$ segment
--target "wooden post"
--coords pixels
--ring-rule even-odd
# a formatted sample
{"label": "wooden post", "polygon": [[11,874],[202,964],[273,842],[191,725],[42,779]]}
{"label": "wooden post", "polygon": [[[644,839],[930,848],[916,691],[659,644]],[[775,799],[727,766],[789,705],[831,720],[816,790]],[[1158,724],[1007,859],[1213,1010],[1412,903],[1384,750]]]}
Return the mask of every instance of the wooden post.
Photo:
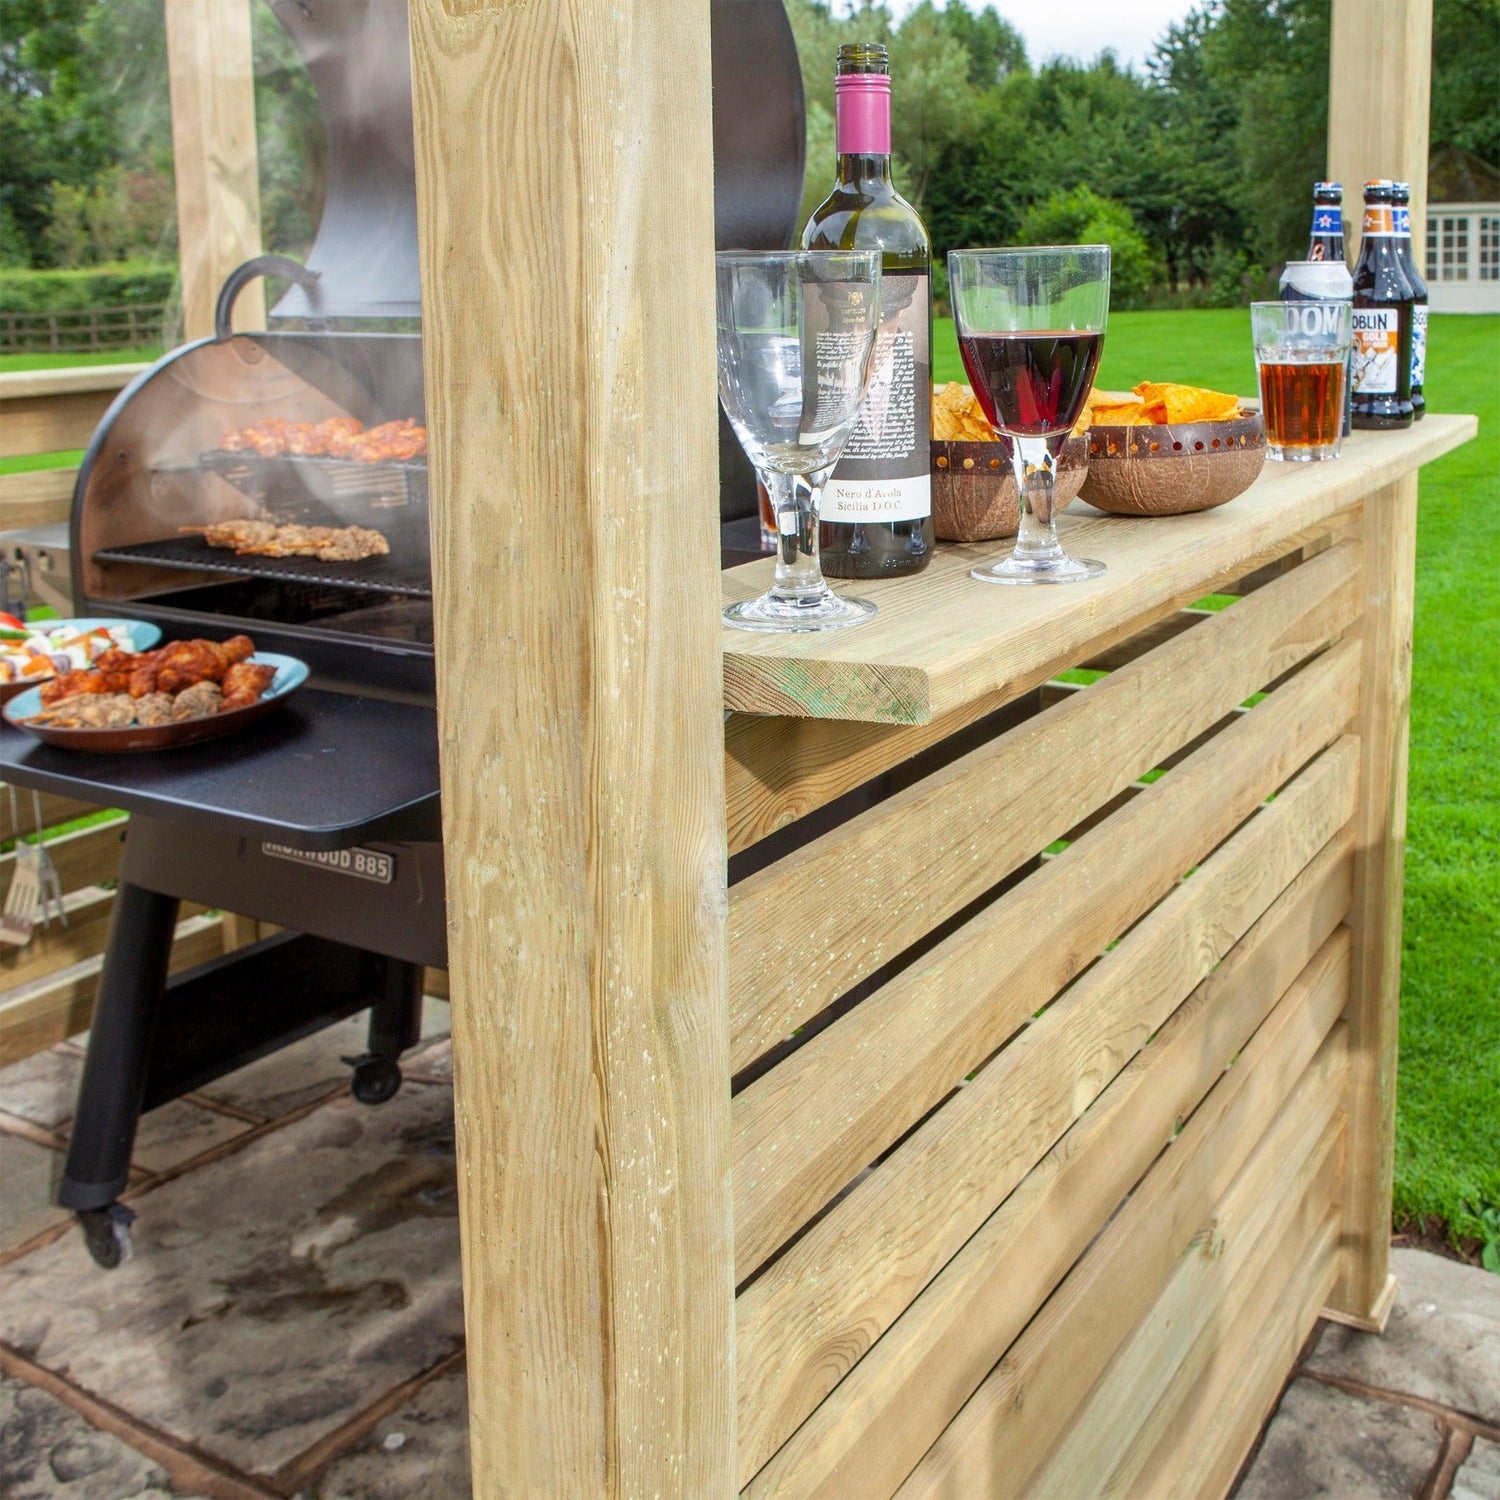
{"label": "wooden post", "polygon": [[1341,1271],[1325,1315],[1365,1328],[1382,1329],[1394,1300],[1395,1282],[1389,1271],[1396,1097],[1409,714],[1416,540],[1417,476],[1413,474],[1366,499],[1362,520],[1364,611],[1359,721],[1361,764],[1359,797],[1354,822],[1356,838],[1353,900],[1348,921],[1353,933],[1349,1002],[1345,1014],[1349,1029],[1349,1126]]}
{"label": "wooden post", "polygon": [[[1417,485],[1415,475],[1368,498],[1365,507],[1366,626],[1361,716],[1362,769],[1355,893],[1351,924],[1355,934],[1349,1014],[1351,1101],[1343,1268],[1328,1314],[1364,1326],[1383,1326],[1396,1290],[1388,1268],[1393,1167],[1407,744]],[[1412,182],[1411,220],[1419,259],[1424,241],[1430,92],[1432,0],[1333,0],[1330,76],[1328,165],[1330,176],[1345,183],[1351,261],[1358,251],[1359,195],[1362,181],[1380,175]]]}
{"label": "wooden post", "polygon": [[[212,334],[214,303],[223,280],[238,265],[261,252],[260,216],[249,0],[167,0],[165,8],[184,333],[189,340]],[[236,327],[259,328],[265,326],[265,301],[259,281],[246,289],[237,302]]]}
{"label": "wooden post", "polygon": [[427,407],[431,444],[436,629],[474,1495],[727,1497],[734,1489],[733,1267],[730,1229],[725,837],[717,515],[709,10],[705,0],[579,0],[570,7],[491,0],[412,0],[411,14]]}
{"label": "wooden post", "polygon": [[1364,180],[1382,176],[1411,182],[1411,221],[1419,265],[1425,240],[1431,68],[1432,0],[1333,0],[1330,62],[1328,172],[1345,186],[1345,233],[1351,266],[1359,246],[1361,187]]}

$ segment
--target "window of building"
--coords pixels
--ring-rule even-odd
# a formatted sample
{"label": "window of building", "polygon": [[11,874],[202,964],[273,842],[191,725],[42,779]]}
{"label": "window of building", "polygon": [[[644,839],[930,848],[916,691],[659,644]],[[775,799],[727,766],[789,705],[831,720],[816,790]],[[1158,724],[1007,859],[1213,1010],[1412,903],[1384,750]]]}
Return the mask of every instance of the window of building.
{"label": "window of building", "polygon": [[1500,281],[1500,216],[1481,216],[1479,222],[1478,259],[1478,279],[1482,281]]}
{"label": "window of building", "polygon": [[1438,279],[1439,267],[1438,245],[1439,241],[1438,220],[1430,215],[1427,220],[1425,251],[1425,278],[1430,281]]}
{"label": "window of building", "polygon": [[1439,218],[1439,255],[1438,278],[1443,281],[1467,281],[1469,277],[1469,220],[1467,215],[1445,216]]}

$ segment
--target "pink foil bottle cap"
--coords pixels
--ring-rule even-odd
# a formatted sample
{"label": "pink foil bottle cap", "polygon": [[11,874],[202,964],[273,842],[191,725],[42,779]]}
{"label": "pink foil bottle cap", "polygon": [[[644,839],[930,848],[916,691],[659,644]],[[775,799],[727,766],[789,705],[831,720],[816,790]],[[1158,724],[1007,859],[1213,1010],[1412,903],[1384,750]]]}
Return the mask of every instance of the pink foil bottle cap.
{"label": "pink foil bottle cap", "polygon": [[841,154],[889,155],[891,151],[890,99],[890,80],[888,75],[873,73],[840,73],[835,81],[836,150]]}

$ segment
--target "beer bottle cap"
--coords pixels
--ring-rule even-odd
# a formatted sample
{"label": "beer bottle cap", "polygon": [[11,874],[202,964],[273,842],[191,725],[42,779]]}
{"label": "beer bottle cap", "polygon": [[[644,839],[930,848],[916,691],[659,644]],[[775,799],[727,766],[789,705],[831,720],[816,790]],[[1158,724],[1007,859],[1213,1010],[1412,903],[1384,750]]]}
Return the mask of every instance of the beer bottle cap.
{"label": "beer bottle cap", "polygon": [[1368,179],[1364,185],[1364,195],[1367,200],[1373,198],[1378,201],[1389,198],[1392,188],[1391,179]]}
{"label": "beer bottle cap", "polygon": [[1341,182],[1318,181],[1314,184],[1315,195],[1321,196],[1328,195],[1337,195],[1342,196],[1343,186]]}
{"label": "beer bottle cap", "polygon": [[1395,201],[1401,202],[1408,201],[1411,193],[1410,184],[1406,182],[1396,181],[1391,184]]}

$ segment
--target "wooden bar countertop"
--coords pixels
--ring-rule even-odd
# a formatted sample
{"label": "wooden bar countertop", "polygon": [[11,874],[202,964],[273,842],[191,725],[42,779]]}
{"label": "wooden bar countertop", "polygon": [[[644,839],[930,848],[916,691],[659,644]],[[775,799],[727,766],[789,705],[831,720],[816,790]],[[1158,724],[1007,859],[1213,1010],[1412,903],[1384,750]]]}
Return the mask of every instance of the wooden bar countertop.
{"label": "wooden bar countertop", "polygon": [[[982,584],[967,576],[974,563],[1008,553],[1012,541],[942,545],[922,575],[892,582],[835,581],[836,588],[872,599],[880,610],[871,621],[836,631],[782,636],[723,630],[724,702],[726,709],[753,714],[919,725],[985,697],[999,701],[1025,691],[1046,676],[1290,549],[1299,537],[1475,436],[1478,420],[1470,415],[1430,415],[1403,432],[1353,432],[1337,461],[1311,464],[1268,462],[1253,487],[1229,504],[1198,514],[1160,518],[1109,517],[1078,501],[1058,520],[1060,535],[1071,554],[1102,559],[1109,569],[1101,580],[1065,586],[1020,588]],[[753,597],[771,582],[773,563],[764,559],[722,573],[724,601]]]}

